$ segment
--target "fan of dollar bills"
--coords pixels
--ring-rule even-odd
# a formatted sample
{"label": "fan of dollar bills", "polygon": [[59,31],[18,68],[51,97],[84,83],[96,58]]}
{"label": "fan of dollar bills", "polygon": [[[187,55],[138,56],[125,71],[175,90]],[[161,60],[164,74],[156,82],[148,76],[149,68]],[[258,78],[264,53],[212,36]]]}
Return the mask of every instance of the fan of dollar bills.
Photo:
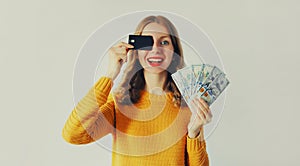
{"label": "fan of dollar bills", "polygon": [[188,66],[179,70],[173,74],[172,73],[172,77],[174,81],[182,95],[185,101],[189,104],[191,99],[195,98],[193,97],[198,97],[203,99],[210,105],[212,104],[228,85],[229,84],[229,80],[225,77],[225,75],[218,67],[207,64],[200,64],[198,65],[194,65]]}

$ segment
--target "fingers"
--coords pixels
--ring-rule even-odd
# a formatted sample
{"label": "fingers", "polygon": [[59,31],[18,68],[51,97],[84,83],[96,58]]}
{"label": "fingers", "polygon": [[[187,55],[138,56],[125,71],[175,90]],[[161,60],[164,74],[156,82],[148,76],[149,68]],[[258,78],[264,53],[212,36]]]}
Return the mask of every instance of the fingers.
{"label": "fingers", "polygon": [[133,46],[129,44],[124,42],[121,42],[111,48],[110,51],[111,55],[116,57],[117,58],[119,62],[126,62],[127,60],[127,54],[130,48],[133,48]]}
{"label": "fingers", "polygon": [[134,48],[134,46],[130,44],[123,42],[118,43],[115,47],[115,49],[120,50],[121,53],[122,51],[122,54],[127,54],[127,53],[130,48]]}
{"label": "fingers", "polygon": [[107,73],[106,75],[114,80],[118,75],[121,69],[122,65],[126,62],[127,62],[127,53],[130,51],[129,48],[133,48],[133,46],[124,42],[120,42],[112,47],[108,50],[109,64],[110,64],[108,67]]}
{"label": "fingers", "polygon": [[193,109],[193,113],[195,117],[196,116],[202,120],[203,122],[205,120],[205,116],[201,109],[200,107],[199,109],[199,104],[196,102],[198,101],[192,100],[191,104]]}
{"label": "fingers", "polygon": [[201,107],[204,108],[206,115],[205,113],[206,117],[210,118],[207,120],[211,121],[212,115],[211,111],[207,103],[201,98],[199,100],[201,104]]}
{"label": "fingers", "polygon": [[204,100],[200,98],[201,99],[196,99],[196,98],[192,100],[191,105],[193,110],[193,114],[196,114],[200,120],[201,120],[203,124],[206,124],[210,122],[212,118],[212,114],[210,109],[208,105]]}
{"label": "fingers", "polygon": [[129,50],[127,53],[126,58],[126,60],[131,61],[134,59],[133,52],[133,50]]}
{"label": "fingers", "polygon": [[134,48],[134,46],[125,42],[121,42],[116,45],[118,47],[133,48]]}

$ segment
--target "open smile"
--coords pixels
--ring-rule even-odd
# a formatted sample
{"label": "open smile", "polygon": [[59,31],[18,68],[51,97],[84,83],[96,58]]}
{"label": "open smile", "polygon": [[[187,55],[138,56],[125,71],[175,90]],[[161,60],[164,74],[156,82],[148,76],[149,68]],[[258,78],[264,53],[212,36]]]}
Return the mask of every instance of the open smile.
{"label": "open smile", "polygon": [[147,58],[147,61],[149,65],[153,67],[160,66],[164,60],[164,58],[160,57],[149,57],[151,58]]}

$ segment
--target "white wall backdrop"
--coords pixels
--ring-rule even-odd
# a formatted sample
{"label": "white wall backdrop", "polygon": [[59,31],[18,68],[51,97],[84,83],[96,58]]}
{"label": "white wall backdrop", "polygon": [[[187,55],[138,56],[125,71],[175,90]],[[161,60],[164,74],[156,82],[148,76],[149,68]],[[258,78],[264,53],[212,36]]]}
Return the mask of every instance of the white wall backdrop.
{"label": "white wall backdrop", "polygon": [[245,166],[288,165],[295,166],[300,165],[299,155],[300,151],[299,116],[300,118],[299,106],[300,78],[298,72],[300,68],[300,52],[299,48],[300,38],[300,2],[295,0],[269,0],[185,1],[164,1],[154,0],[146,2],[142,1],[76,1],[40,0],[16,1],[0,0],[0,68],[1,84],[0,89],[1,109],[0,131],[2,131],[0,145],[0,165],[17,166],[76,166],[87,165],[91,166],[110,165],[111,161],[111,153],[95,144],[77,146],[66,143],[61,136],[61,130],[74,105],[72,87],[73,72],[79,50],[87,39],[98,27],[114,18],[127,13],[143,10],[158,10],[167,11],[181,15],[200,27],[209,35],[219,52],[231,84],[227,91],[225,110],[216,130],[207,140],[207,148],[212,166]]}

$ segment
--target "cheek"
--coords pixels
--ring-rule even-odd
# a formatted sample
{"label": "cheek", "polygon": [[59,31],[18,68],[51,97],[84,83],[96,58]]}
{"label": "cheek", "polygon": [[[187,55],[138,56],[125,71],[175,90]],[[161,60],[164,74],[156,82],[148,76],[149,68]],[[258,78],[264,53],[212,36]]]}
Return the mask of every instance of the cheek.
{"label": "cheek", "polygon": [[145,57],[147,55],[147,51],[143,50],[139,50],[137,51],[138,57],[138,58],[143,57]]}
{"label": "cheek", "polygon": [[145,63],[145,57],[147,54],[147,52],[142,50],[138,50],[138,55],[137,56],[139,57],[137,57],[140,63],[143,64]]}
{"label": "cheek", "polygon": [[166,57],[167,61],[172,61],[174,54],[174,52],[169,50],[166,50],[168,51],[164,51],[166,52],[164,53]]}
{"label": "cheek", "polygon": [[172,59],[172,57],[174,56],[170,55],[169,54],[168,63],[168,67],[172,62],[173,57]]}
{"label": "cheek", "polygon": [[143,65],[144,62],[142,58],[141,57],[140,55],[138,58],[138,59],[141,65]]}
{"label": "cheek", "polygon": [[168,51],[164,54],[167,56],[172,58],[172,57],[174,53],[174,51],[166,50]]}

